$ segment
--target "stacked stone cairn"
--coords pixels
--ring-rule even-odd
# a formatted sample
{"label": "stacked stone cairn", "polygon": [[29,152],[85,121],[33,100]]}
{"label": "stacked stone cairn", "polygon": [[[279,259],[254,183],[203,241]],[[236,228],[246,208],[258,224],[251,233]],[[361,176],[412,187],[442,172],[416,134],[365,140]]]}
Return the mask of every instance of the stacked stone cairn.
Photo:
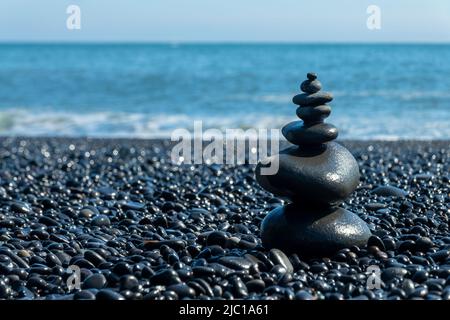
{"label": "stacked stone cairn", "polygon": [[[307,73],[307,79],[300,86],[302,93],[294,96],[293,103],[299,106],[296,111],[297,116],[304,121],[291,122],[282,128],[282,134],[293,146],[283,150],[277,155],[273,155],[264,162],[260,162],[256,169],[256,178],[260,185],[268,191],[289,201],[287,205],[272,210],[264,219],[261,226],[261,236],[263,245],[267,248],[277,248],[289,252],[307,256],[328,256],[345,247],[366,245],[371,233],[366,223],[355,214],[338,206],[357,188],[360,176],[357,162],[348,150],[334,141],[339,134],[336,127],[323,121],[331,114],[331,107],[327,104],[333,100],[333,94],[321,91],[322,87],[315,73]],[[264,175],[261,169],[265,166],[270,166],[272,161],[277,161],[274,157],[278,157],[279,167],[278,172],[272,175]]]}

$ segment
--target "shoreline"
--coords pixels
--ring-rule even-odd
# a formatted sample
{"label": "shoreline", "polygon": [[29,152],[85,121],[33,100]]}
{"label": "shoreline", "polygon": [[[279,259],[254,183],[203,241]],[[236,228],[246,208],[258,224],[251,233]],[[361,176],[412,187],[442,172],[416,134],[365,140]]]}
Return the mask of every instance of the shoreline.
{"label": "shoreline", "polygon": [[[173,141],[172,142],[170,137],[159,137],[155,138],[137,137],[116,137],[76,136],[4,136],[0,135],[0,141],[11,140],[15,141],[20,140],[34,140],[38,141],[49,140],[65,142],[78,140],[81,141],[87,141],[98,142],[102,141],[107,142],[134,142],[161,143],[176,143],[181,140]],[[402,145],[414,143],[423,144],[449,144],[450,147],[450,139],[385,139],[387,140],[379,139],[339,139],[339,138],[334,141],[343,144],[355,144],[359,145],[372,143],[393,144],[400,144]],[[280,138],[280,144],[283,146],[290,144],[284,139]],[[202,140],[206,145],[209,141]]]}

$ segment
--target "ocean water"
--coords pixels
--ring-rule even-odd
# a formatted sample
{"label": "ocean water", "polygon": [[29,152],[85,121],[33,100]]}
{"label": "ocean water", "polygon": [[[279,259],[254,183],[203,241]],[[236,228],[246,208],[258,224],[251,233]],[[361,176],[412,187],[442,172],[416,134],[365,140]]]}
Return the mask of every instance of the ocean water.
{"label": "ocean water", "polygon": [[308,71],[317,71],[324,90],[333,92],[332,113],[328,120],[339,128],[340,139],[450,139],[450,45],[271,44],[0,44],[0,136],[72,136],[152,138],[167,137],[177,128],[192,128],[195,120],[203,120],[203,128],[279,128],[286,123],[295,119],[295,106],[291,101]]}

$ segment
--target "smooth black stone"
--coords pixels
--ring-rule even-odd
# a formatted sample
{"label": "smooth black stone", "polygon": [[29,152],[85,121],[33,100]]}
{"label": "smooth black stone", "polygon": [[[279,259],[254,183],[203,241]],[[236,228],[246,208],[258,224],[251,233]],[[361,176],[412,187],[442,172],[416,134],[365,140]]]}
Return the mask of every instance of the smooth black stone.
{"label": "smooth black stone", "polygon": [[434,176],[430,174],[423,173],[421,174],[417,174],[413,176],[413,179],[415,180],[422,181],[426,181],[431,180],[435,177]]}
{"label": "smooth black stone", "polygon": [[27,281],[27,287],[44,288],[46,288],[48,285],[46,281],[38,276],[31,276]]}
{"label": "smooth black stone", "polygon": [[105,287],[107,283],[107,281],[104,275],[102,274],[92,274],[92,275],[88,277],[83,281],[82,285],[83,289],[101,289]]}
{"label": "smooth black stone", "polygon": [[110,200],[115,199],[115,198],[117,195],[117,191],[112,188],[108,187],[102,187],[98,189],[98,191],[103,198]]}
{"label": "smooth black stone", "polygon": [[165,291],[163,294],[164,299],[167,300],[177,300],[178,298],[178,296],[175,292],[171,291]]}
{"label": "smooth black stone", "polygon": [[317,299],[310,294],[310,293],[304,290],[301,290],[295,294],[295,299],[300,300],[315,300]]}
{"label": "smooth black stone", "polygon": [[309,94],[305,93],[299,94],[293,97],[293,103],[297,105],[306,106],[316,106],[325,104],[332,101],[333,97],[331,93],[325,92],[316,92],[318,93]]}
{"label": "smooth black stone", "polygon": [[263,280],[259,279],[256,279],[246,282],[246,286],[249,292],[260,292],[264,291],[265,287],[265,283]]}
{"label": "smooth black stone", "polygon": [[71,257],[66,253],[62,251],[54,251],[55,254],[61,262],[63,266],[68,266],[70,262]]}
{"label": "smooth black stone", "polygon": [[140,203],[131,201],[129,201],[121,204],[122,208],[125,210],[132,210],[141,211],[145,209],[145,204]]}
{"label": "smooth black stone", "polygon": [[428,266],[430,264],[428,260],[425,258],[417,256],[411,256],[410,261],[411,259],[411,262],[415,264],[419,264],[424,266]]}
{"label": "smooth black stone", "polygon": [[291,252],[309,256],[321,256],[334,253],[343,248],[347,248],[354,245],[362,247],[366,245],[371,233],[364,221],[355,214],[341,208],[324,210],[321,212],[310,211],[290,203],[289,205],[275,209],[266,216],[261,226],[261,236],[264,247],[269,248],[279,248],[286,252]]}
{"label": "smooth black stone", "polygon": [[445,300],[450,300],[450,288],[448,288],[444,290],[442,294],[442,299]]}
{"label": "smooth black stone", "polygon": [[382,239],[385,247],[388,250],[394,250],[396,246],[396,243],[394,239],[390,237],[387,237]]}
{"label": "smooth black stone", "polygon": [[209,297],[213,297],[214,295],[213,291],[211,287],[208,282],[204,279],[200,278],[195,278],[197,279],[192,280],[200,284],[204,289],[205,290],[205,294]]}
{"label": "smooth black stone", "polygon": [[52,253],[48,253],[46,257],[46,262],[48,266],[52,267],[57,266],[61,266],[62,264],[62,263],[58,257],[54,254]]}
{"label": "smooth black stone", "polygon": [[287,286],[293,279],[293,277],[292,273],[286,273],[284,274],[279,276],[278,279],[278,284],[283,286]]}
{"label": "smooth black stone", "polygon": [[97,216],[96,216],[92,219],[91,224],[94,226],[100,227],[105,226],[110,226],[111,223],[109,217],[105,215],[99,215]]}
{"label": "smooth black stone", "polygon": [[196,294],[199,295],[204,295],[206,294],[206,290],[198,282],[194,281],[190,281],[186,284],[188,285],[195,290]]}
{"label": "smooth black stone", "polygon": [[404,197],[408,195],[408,192],[405,191],[399,188],[392,186],[379,186],[372,190],[371,193],[381,196],[388,197],[392,196],[397,197]]}
{"label": "smooth black stone", "polygon": [[5,299],[9,298],[12,292],[11,288],[4,283],[0,281],[0,299]]}
{"label": "smooth black stone", "polygon": [[96,208],[92,206],[86,206],[80,210],[80,216],[87,218],[90,218],[96,215],[98,215],[100,214],[97,208]]}
{"label": "smooth black stone", "polygon": [[150,282],[153,284],[170,285],[177,284],[181,282],[181,281],[176,271],[175,271],[171,269],[164,269],[159,271],[154,275],[150,278]]}
{"label": "smooth black stone", "polygon": [[402,289],[408,297],[414,290],[415,288],[414,282],[412,280],[408,279],[404,279],[404,280],[401,287]]}
{"label": "smooth black stone", "polygon": [[34,300],[35,298],[35,294],[29,289],[26,287],[22,286],[18,288],[17,287],[18,298],[22,300]]}
{"label": "smooth black stone", "polygon": [[402,241],[398,247],[398,249],[401,253],[402,252],[409,250],[412,250],[416,245],[415,241],[411,240],[404,240],[406,241]]}
{"label": "smooth black stone", "polygon": [[18,213],[22,213],[27,214],[31,212],[31,209],[28,203],[17,201],[13,202],[10,204],[11,211]]}
{"label": "smooth black stone", "polygon": [[142,270],[141,275],[143,276],[141,277],[149,278],[155,274],[155,273],[152,268],[151,268],[147,266],[145,266]]}
{"label": "smooth black stone", "polygon": [[[446,281],[443,279],[430,279],[425,281],[425,284],[430,291],[436,291],[440,292],[443,290],[443,286],[445,286]],[[440,281],[441,280],[443,281]]]}
{"label": "smooth black stone", "polygon": [[434,261],[441,262],[447,259],[450,255],[450,250],[448,249],[442,249],[444,250],[440,250],[430,255],[431,257]]}
{"label": "smooth black stone", "polygon": [[370,298],[365,295],[359,295],[355,297],[351,297],[351,300],[370,300],[368,299]]}
{"label": "smooth black stone", "polygon": [[301,119],[305,121],[305,123],[310,123],[323,122],[323,120],[329,116],[331,112],[331,107],[327,105],[318,105],[320,106],[310,107],[298,107],[296,110],[296,115]]}
{"label": "smooth black stone", "polygon": [[0,255],[2,255],[2,254],[7,256],[15,263],[21,268],[28,268],[30,267],[29,264],[15,253],[9,249],[7,248],[0,248]]}
{"label": "smooth black stone", "polygon": [[88,290],[83,290],[76,292],[74,295],[74,300],[95,300],[96,298],[96,296],[92,291]]}
{"label": "smooth black stone", "polygon": [[416,248],[418,251],[422,251],[425,252],[432,248],[434,245],[434,244],[430,238],[426,237],[422,237],[417,240],[416,241]]}
{"label": "smooth black stone", "polygon": [[30,236],[35,239],[43,240],[47,240],[50,236],[49,233],[44,230],[33,230],[30,232]]}
{"label": "smooth black stone", "polygon": [[329,270],[327,266],[323,264],[314,264],[310,266],[310,271],[315,274],[322,273],[330,271]]}
{"label": "smooth black stone", "polygon": [[380,209],[386,208],[386,204],[381,203],[377,203],[376,202],[372,203],[369,203],[364,206],[367,210],[376,211]]}
{"label": "smooth black stone", "polygon": [[48,295],[44,298],[47,300],[73,300],[74,296],[73,294],[66,294],[68,295],[60,294],[53,294],[53,293]]}
{"label": "smooth black stone", "polygon": [[230,281],[233,288],[233,293],[236,298],[243,298],[247,296],[248,295],[248,291],[246,286],[244,282],[239,278],[235,277],[237,278],[230,279],[232,280]]}
{"label": "smooth black stone", "polygon": [[44,225],[51,226],[61,226],[61,224],[57,221],[49,217],[44,216],[39,219],[39,223],[46,224]]}
{"label": "smooth black stone", "polygon": [[52,269],[50,267],[43,265],[38,265],[34,264],[29,270],[29,273],[32,274],[49,275],[52,273]]}
{"label": "smooth black stone", "polygon": [[312,94],[318,92],[322,89],[322,85],[321,85],[320,81],[316,80],[309,80],[309,79],[302,82],[300,87],[301,91],[306,92],[304,93]]}
{"label": "smooth black stone", "polygon": [[213,293],[216,298],[222,297],[223,291],[223,289],[218,285],[214,285],[212,288]]}
{"label": "smooth black stone", "polygon": [[123,261],[119,261],[121,262],[116,263],[112,269],[112,272],[120,276],[133,273],[132,272],[132,269],[129,263]]}
{"label": "smooth black stone", "polygon": [[194,298],[196,293],[194,289],[183,283],[181,283],[179,284],[171,285],[167,287],[167,290],[173,291],[177,294],[180,299],[187,297],[190,298]]}
{"label": "smooth black stone", "polygon": [[94,251],[88,250],[84,253],[85,260],[86,259],[96,266],[98,266],[102,263],[106,262],[104,258]]}
{"label": "smooth black stone", "polygon": [[389,296],[397,296],[401,298],[402,299],[406,298],[407,295],[406,294],[402,289],[398,288],[394,288],[390,291]]}
{"label": "smooth black stone", "polygon": [[408,273],[407,269],[398,267],[390,267],[385,269],[384,269],[381,274],[381,279],[384,281],[390,281],[395,278],[402,278]]}
{"label": "smooth black stone", "polygon": [[131,275],[123,275],[120,279],[120,289],[123,290],[132,290],[132,291],[136,290],[139,286],[139,281],[135,276]]}
{"label": "smooth black stone", "polygon": [[218,263],[210,263],[209,266],[210,267],[213,269],[214,269],[215,273],[221,277],[226,277],[229,273],[233,271],[231,268],[230,270],[230,268]]}
{"label": "smooth black stone", "polygon": [[35,255],[31,257],[29,261],[32,266],[36,265],[34,264],[45,265],[46,261],[45,259],[39,256]]}
{"label": "smooth black stone", "polygon": [[81,258],[74,261],[73,264],[79,266],[81,268],[92,269],[96,267],[92,264],[92,263],[85,259],[84,259]]}
{"label": "smooth black stone", "polygon": [[276,265],[278,264],[283,266],[287,271],[291,273],[294,269],[289,259],[281,250],[277,249],[271,249],[269,252],[269,256],[271,261]]}
{"label": "smooth black stone", "polygon": [[224,265],[225,266],[235,270],[247,270],[251,268],[253,264],[252,262],[244,258],[235,256],[224,256],[226,257],[221,257],[218,261],[219,263]]}
{"label": "smooth black stone", "polygon": [[238,244],[239,248],[246,249],[252,249],[256,247],[257,245],[257,243],[246,241],[241,239]]}
{"label": "smooth black stone", "polygon": [[204,277],[205,276],[212,276],[215,274],[215,270],[213,268],[205,266],[195,266],[197,267],[193,267],[192,269],[194,276]]}
{"label": "smooth black stone", "polygon": [[295,121],[285,125],[282,129],[282,133],[285,138],[290,142],[295,145],[300,146],[304,146],[319,145],[336,139],[338,135],[338,131],[336,127],[330,124],[326,123],[317,123],[310,125],[306,125],[301,121]]}
{"label": "smooth black stone", "polygon": [[293,265],[295,271],[303,270],[309,270],[310,267],[309,266],[306,262],[302,261],[297,254],[292,254],[291,257],[291,261]]}
{"label": "smooth black stone", "polygon": [[3,219],[5,220],[0,220],[0,227],[3,228],[12,228],[16,225],[15,224],[13,220],[9,220]]}
{"label": "smooth black stone", "polygon": [[[273,175],[261,175],[261,162],[257,165],[255,174],[258,182],[264,189],[280,197],[285,197],[306,205],[310,203],[316,206],[333,206],[342,203],[356,188],[359,182],[359,168],[357,162],[349,151],[337,143],[330,142],[324,151],[313,152],[305,151],[296,147],[292,147],[281,151],[279,155],[279,168],[277,173]],[[276,161],[273,156],[269,158],[270,162]]]}
{"label": "smooth black stone", "polygon": [[165,245],[175,250],[180,250],[185,248],[186,246],[186,241],[182,240],[175,239],[173,240],[163,240],[159,241],[155,240],[145,241],[143,246],[147,249],[154,249],[159,248]]}
{"label": "smooth black stone", "polygon": [[408,298],[417,297],[424,297],[428,294],[428,290],[427,287],[423,286],[418,286]]}
{"label": "smooth black stone", "polygon": [[269,271],[274,274],[278,277],[279,276],[281,276],[287,273],[287,271],[285,267],[280,264],[277,264]]}
{"label": "smooth black stone", "polygon": [[383,242],[378,236],[372,235],[369,239],[367,245],[370,246],[375,246],[379,248],[379,249],[384,251],[386,249],[385,246]]}
{"label": "smooth black stone", "polygon": [[214,245],[218,245],[222,247],[224,247],[227,243],[228,237],[225,232],[221,231],[213,231],[207,236],[206,243],[209,246]]}
{"label": "smooth black stone", "polygon": [[313,81],[317,79],[317,74],[313,72],[308,72],[307,75],[308,80]]}
{"label": "smooth black stone", "polygon": [[96,299],[99,300],[125,300],[125,299],[121,294],[110,289],[101,289],[96,295]]}

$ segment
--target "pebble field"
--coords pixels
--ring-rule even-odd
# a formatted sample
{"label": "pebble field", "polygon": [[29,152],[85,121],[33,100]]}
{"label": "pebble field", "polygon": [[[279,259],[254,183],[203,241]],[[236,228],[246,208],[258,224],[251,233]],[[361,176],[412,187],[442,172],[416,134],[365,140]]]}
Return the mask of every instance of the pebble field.
{"label": "pebble field", "polygon": [[[0,146],[0,299],[100,299],[105,300],[140,299],[289,299],[293,300],[350,299],[450,299],[450,150],[448,141],[342,142],[355,157],[360,167],[361,179],[359,186],[342,207],[355,213],[367,223],[372,233],[367,246],[345,248],[328,257],[304,257],[274,249],[268,250],[261,245],[259,225],[269,211],[286,203],[260,187],[256,181],[253,165],[175,165],[170,162],[170,142],[162,140],[65,139],[61,138],[1,138]],[[73,282],[75,269],[79,270],[79,282]]]}

